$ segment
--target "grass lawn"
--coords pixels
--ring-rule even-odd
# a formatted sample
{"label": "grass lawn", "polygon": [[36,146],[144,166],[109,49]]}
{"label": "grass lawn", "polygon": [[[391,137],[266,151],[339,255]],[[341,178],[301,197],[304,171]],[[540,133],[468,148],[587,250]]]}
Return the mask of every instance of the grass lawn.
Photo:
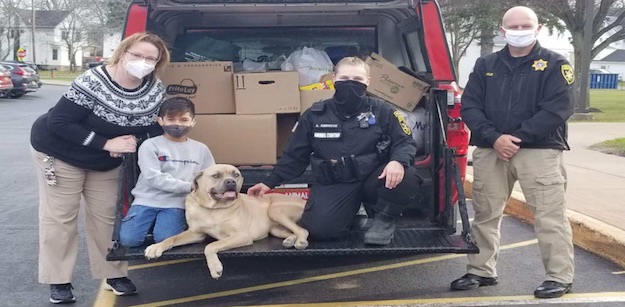
{"label": "grass lawn", "polygon": [[591,149],[597,150],[605,153],[617,155],[625,157],[625,138],[619,138],[617,139],[610,140],[590,146]]}
{"label": "grass lawn", "polygon": [[84,71],[82,70],[78,71],[74,73],[69,72],[69,70],[64,70],[60,71],[40,71],[40,79],[42,79],[42,81],[49,80],[70,81],[72,81]]}
{"label": "grass lawn", "polygon": [[590,90],[590,109],[591,107],[594,122],[625,122],[625,88],[621,88],[617,89],[594,89]]}

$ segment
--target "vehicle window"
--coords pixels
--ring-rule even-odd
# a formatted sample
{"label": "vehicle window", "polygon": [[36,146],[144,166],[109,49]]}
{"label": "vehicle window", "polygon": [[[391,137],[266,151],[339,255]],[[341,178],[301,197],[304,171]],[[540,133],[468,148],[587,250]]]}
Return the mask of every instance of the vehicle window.
{"label": "vehicle window", "polygon": [[412,32],[404,35],[404,39],[408,47],[409,53],[408,55],[410,60],[411,69],[416,72],[425,72],[428,68],[424,60],[423,55],[425,52],[422,48],[419,40],[419,36],[417,32]]}
{"label": "vehicle window", "polygon": [[29,67],[25,66],[20,66],[22,69],[31,74],[36,74],[36,71]]}
{"label": "vehicle window", "polygon": [[[267,62],[279,65],[280,59],[287,57],[294,51],[305,46],[325,51],[333,62],[336,63],[345,56],[353,56],[366,57],[372,52],[377,51],[376,38],[376,27],[307,27],[261,28],[191,29],[177,36],[172,54],[173,61],[232,61],[237,64],[247,59],[259,62]],[[269,69],[280,69],[269,64]]]}
{"label": "vehicle window", "polygon": [[0,65],[0,72],[6,72],[9,70],[6,68],[2,65]]}

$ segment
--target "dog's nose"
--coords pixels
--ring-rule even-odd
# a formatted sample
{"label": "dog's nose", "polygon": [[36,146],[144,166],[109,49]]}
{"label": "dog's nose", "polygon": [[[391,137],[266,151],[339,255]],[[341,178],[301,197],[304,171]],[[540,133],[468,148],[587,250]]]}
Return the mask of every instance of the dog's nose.
{"label": "dog's nose", "polygon": [[226,179],[225,182],[225,186],[228,188],[232,188],[236,187],[237,184],[235,180],[231,179]]}

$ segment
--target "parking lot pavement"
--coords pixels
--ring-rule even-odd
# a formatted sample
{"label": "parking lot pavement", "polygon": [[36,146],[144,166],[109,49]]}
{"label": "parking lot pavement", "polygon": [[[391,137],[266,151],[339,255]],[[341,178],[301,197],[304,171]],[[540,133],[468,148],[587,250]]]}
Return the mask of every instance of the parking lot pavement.
{"label": "parking lot pavement", "polygon": [[[499,261],[500,284],[467,292],[452,292],[448,290],[450,282],[465,273],[466,255],[424,255],[398,258],[382,257],[315,257],[236,259],[224,259],[224,276],[219,280],[210,279],[204,259],[181,262],[132,262],[130,277],[139,287],[139,295],[132,297],[116,297],[110,292],[101,290],[101,280],[91,280],[84,241],[80,243],[79,256],[73,282],[78,302],[72,306],[227,306],[313,306],[420,305],[451,306],[540,305],[546,302],[532,299],[532,291],[541,283],[544,274],[532,227],[507,216],[503,221],[502,251]],[[44,85],[38,92],[19,99],[0,99],[0,128],[5,133],[0,140],[0,165],[3,171],[0,179],[3,195],[0,204],[0,243],[4,248],[0,249],[0,275],[1,306],[48,306],[48,286],[37,284],[37,189],[29,149],[29,129],[36,117],[45,112],[56,102],[66,87]],[[560,307],[582,302],[582,306],[623,306],[625,299],[625,272],[614,264],[576,248],[577,271],[573,292],[556,301]]]}
{"label": "parking lot pavement", "polygon": [[[107,302],[96,303],[95,306],[308,306],[460,306],[541,305],[548,301],[533,299],[532,292],[543,281],[544,273],[537,244],[531,226],[508,216],[503,220],[502,247],[499,263],[499,285],[481,288],[471,291],[449,291],[449,282],[465,273],[466,256],[453,254],[429,255],[396,258],[386,257],[312,257],[237,259],[224,259],[224,276],[217,281],[210,278],[204,259],[158,262],[139,261],[131,263],[130,277],[141,290],[139,296],[117,298],[110,296]],[[559,299],[549,301],[567,306],[574,303],[584,303],[588,306],[621,306],[625,304],[625,272],[614,264],[582,250],[576,249],[576,276],[573,292]]]}

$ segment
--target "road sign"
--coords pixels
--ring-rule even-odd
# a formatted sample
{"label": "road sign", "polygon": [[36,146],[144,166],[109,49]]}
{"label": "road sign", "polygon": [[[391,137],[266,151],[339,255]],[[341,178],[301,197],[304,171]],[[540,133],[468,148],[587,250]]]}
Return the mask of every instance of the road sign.
{"label": "road sign", "polygon": [[21,48],[20,47],[17,51],[17,56],[18,58],[22,58],[26,57],[27,53],[26,50],[25,50]]}

